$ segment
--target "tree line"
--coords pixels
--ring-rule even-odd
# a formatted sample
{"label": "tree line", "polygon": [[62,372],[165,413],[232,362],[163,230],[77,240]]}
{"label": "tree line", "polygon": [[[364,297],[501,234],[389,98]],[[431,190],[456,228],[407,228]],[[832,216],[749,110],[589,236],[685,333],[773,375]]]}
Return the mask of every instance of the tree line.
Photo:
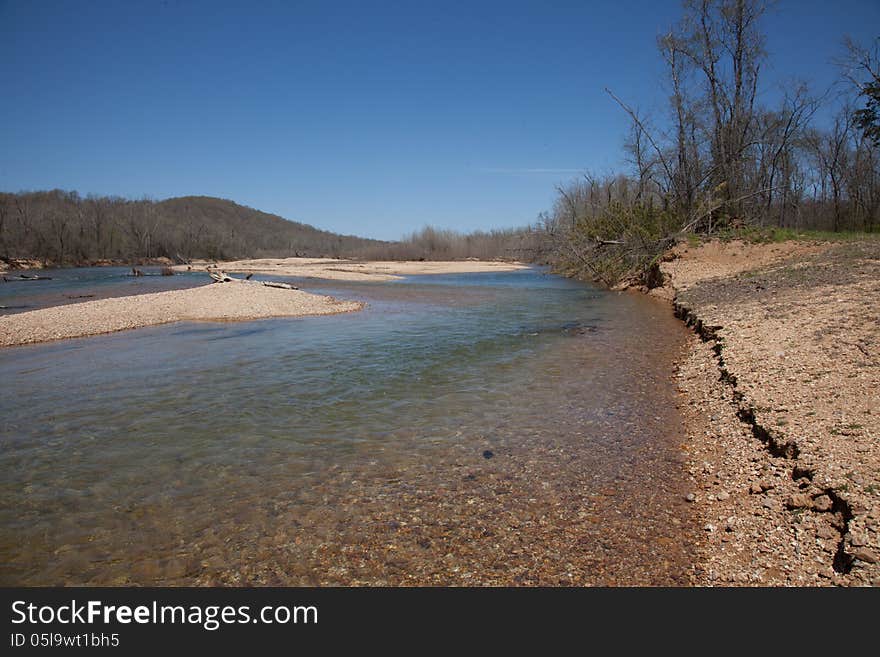
{"label": "tree line", "polygon": [[[803,230],[874,232],[880,227],[880,38],[867,46],[846,39],[840,61],[841,80],[834,88],[817,95],[804,82],[782,89],[774,106],[763,104],[762,72],[766,67],[765,35],[760,27],[767,5],[760,0],[686,0],[682,19],[656,42],[664,65],[669,100],[658,119],[637,111],[607,88],[607,94],[628,116],[632,125],[625,144],[629,171],[605,176],[587,175],[560,188],[552,211],[541,217],[558,266],[612,285],[623,277],[651,277],[659,256],[680,233],[710,234],[743,227],[774,227]],[[823,125],[816,119],[821,111],[833,117]]]}
{"label": "tree line", "polygon": [[359,252],[359,257],[371,260],[447,260],[476,259],[484,260],[501,259],[534,262],[546,257],[544,251],[546,241],[542,226],[530,226],[521,228],[501,229],[468,233],[428,226],[403,237],[400,241],[371,246]]}
{"label": "tree line", "polygon": [[72,265],[145,262],[162,258],[181,263],[197,259],[220,260],[267,257],[320,257],[405,260],[480,259],[533,259],[543,244],[543,232],[534,227],[474,232],[469,234],[428,226],[397,241],[384,241],[338,234],[291,221],[222,199],[210,197],[184,197],[158,201],[95,196],[82,197],[76,192],[53,190],[21,193],[0,193],[0,261],[37,260],[47,265]]}
{"label": "tree line", "polygon": [[305,224],[294,222],[222,199],[209,197],[184,197],[158,201],[96,196],[81,197],[78,193],[54,190],[22,193],[0,193],[0,256],[3,260],[32,259],[56,265],[134,262],[165,258],[179,263],[199,259],[223,260],[250,257],[284,257],[288,256],[343,257],[383,245],[381,241],[323,231]]}

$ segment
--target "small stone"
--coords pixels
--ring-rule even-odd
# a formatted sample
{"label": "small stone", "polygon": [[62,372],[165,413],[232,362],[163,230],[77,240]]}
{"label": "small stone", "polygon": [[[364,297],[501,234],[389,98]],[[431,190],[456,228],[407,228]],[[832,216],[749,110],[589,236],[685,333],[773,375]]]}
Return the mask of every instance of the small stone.
{"label": "small stone", "polygon": [[833,508],[833,503],[831,499],[828,495],[821,495],[813,499],[812,503],[812,507],[816,510],[822,512],[829,511]]}
{"label": "small stone", "polygon": [[761,485],[757,483],[752,483],[749,489],[750,494],[761,494],[763,491]]}
{"label": "small stone", "polygon": [[812,500],[808,495],[801,493],[795,493],[788,497],[786,504],[787,508],[792,509],[811,508],[812,504]]}
{"label": "small stone", "polygon": [[880,560],[876,554],[871,550],[864,547],[862,547],[855,550],[852,555],[855,559],[870,564],[876,564]]}
{"label": "small stone", "polygon": [[726,491],[721,491],[717,493],[716,494],[716,499],[720,501],[724,501],[728,499],[730,496]]}
{"label": "small stone", "polygon": [[817,530],[817,534],[820,538],[828,540],[834,540],[840,538],[840,534],[833,527],[826,525],[820,525]]}
{"label": "small stone", "polygon": [[715,526],[711,524],[707,524],[704,526],[704,530],[711,533],[715,531]]}
{"label": "small stone", "polygon": [[161,568],[157,559],[148,559],[134,564],[132,571],[136,578],[141,581],[154,581],[161,578]]}
{"label": "small stone", "polygon": [[692,503],[696,501],[696,496],[693,492],[689,493],[685,496],[685,500]]}
{"label": "small stone", "polygon": [[494,457],[494,453],[490,450],[485,450],[482,454],[485,459],[490,459]]}
{"label": "small stone", "polygon": [[165,577],[173,579],[184,577],[187,572],[187,567],[184,561],[180,559],[173,558],[165,564]]}

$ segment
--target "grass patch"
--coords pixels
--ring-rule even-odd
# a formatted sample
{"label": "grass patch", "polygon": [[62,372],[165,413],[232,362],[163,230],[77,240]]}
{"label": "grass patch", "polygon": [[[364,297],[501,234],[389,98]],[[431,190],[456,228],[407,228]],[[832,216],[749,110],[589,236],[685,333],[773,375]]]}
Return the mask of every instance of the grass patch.
{"label": "grass patch", "polygon": [[873,241],[880,241],[880,233],[875,232],[870,233],[855,231],[843,231],[837,232],[813,230],[798,230],[790,228],[768,227],[758,227],[751,226],[741,228],[721,230],[716,237],[724,241],[741,240],[746,242],[764,244],[791,241],[847,242],[872,240]]}

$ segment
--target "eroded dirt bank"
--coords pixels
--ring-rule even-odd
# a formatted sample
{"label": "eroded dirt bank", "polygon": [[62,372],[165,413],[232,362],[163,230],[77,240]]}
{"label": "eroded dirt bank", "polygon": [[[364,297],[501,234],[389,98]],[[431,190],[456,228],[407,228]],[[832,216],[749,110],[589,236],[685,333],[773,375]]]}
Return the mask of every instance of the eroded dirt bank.
{"label": "eroded dirt bank", "polygon": [[663,264],[677,314],[696,331],[682,357],[677,374],[682,410],[687,426],[688,471],[693,483],[692,502],[703,530],[695,583],[707,585],[880,585],[880,276],[880,241],[854,243],[746,245],[738,242],[678,248],[673,259]]}

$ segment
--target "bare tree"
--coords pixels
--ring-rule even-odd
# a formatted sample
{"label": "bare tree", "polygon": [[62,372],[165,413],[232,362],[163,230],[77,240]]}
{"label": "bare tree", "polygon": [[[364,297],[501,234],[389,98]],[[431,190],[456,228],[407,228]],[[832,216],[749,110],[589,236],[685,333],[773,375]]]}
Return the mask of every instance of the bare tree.
{"label": "bare tree", "polygon": [[[761,64],[764,58],[764,38],[758,23],[765,11],[765,4],[759,0],[689,0],[685,5],[685,16],[681,23],[664,41],[665,48],[673,55],[672,69],[679,90],[674,96],[683,102],[684,93],[681,89],[681,76],[687,71],[678,58],[683,56],[698,78],[704,91],[703,97],[690,102],[692,116],[683,115],[679,122],[695,127],[703,123],[711,158],[708,180],[724,201],[724,211],[734,215],[742,215],[741,200],[755,190],[745,189],[744,178],[745,152],[752,144],[751,135],[755,125],[755,108]],[[707,107],[708,115],[704,120],[695,118],[701,106]],[[689,108],[682,107],[679,113],[684,114]]]}
{"label": "bare tree", "polygon": [[859,96],[864,102],[864,106],[854,112],[855,123],[863,130],[864,136],[871,140],[873,146],[880,146],[880,37],[876,38],[872,44],[867,47],[859,44],[847,37],[844,42],[847,53],[841,64],[844,76],[858,92]]}
{"label": "bare tree", "polygon": [[8,240],[7,235],[8,227],[7,220],[11,211],[11,195],[0,192],[0,257],[8,258],[8,253],[7,246]]}
{"label": "bare tree", "polygon": [[830,199],[833,209],[831,230],[839,231],[842,224],[844,183],[846,178],[844,172],[847,165],[848,153],[847,145],[852,125],[852,111],[850,107],[844,107],[835,119],[831,129],[828,133],[813,132],[809,139],[812,146],[817,165],[817,171],[821,185],[822,201],[828,201],[830,192]]}

